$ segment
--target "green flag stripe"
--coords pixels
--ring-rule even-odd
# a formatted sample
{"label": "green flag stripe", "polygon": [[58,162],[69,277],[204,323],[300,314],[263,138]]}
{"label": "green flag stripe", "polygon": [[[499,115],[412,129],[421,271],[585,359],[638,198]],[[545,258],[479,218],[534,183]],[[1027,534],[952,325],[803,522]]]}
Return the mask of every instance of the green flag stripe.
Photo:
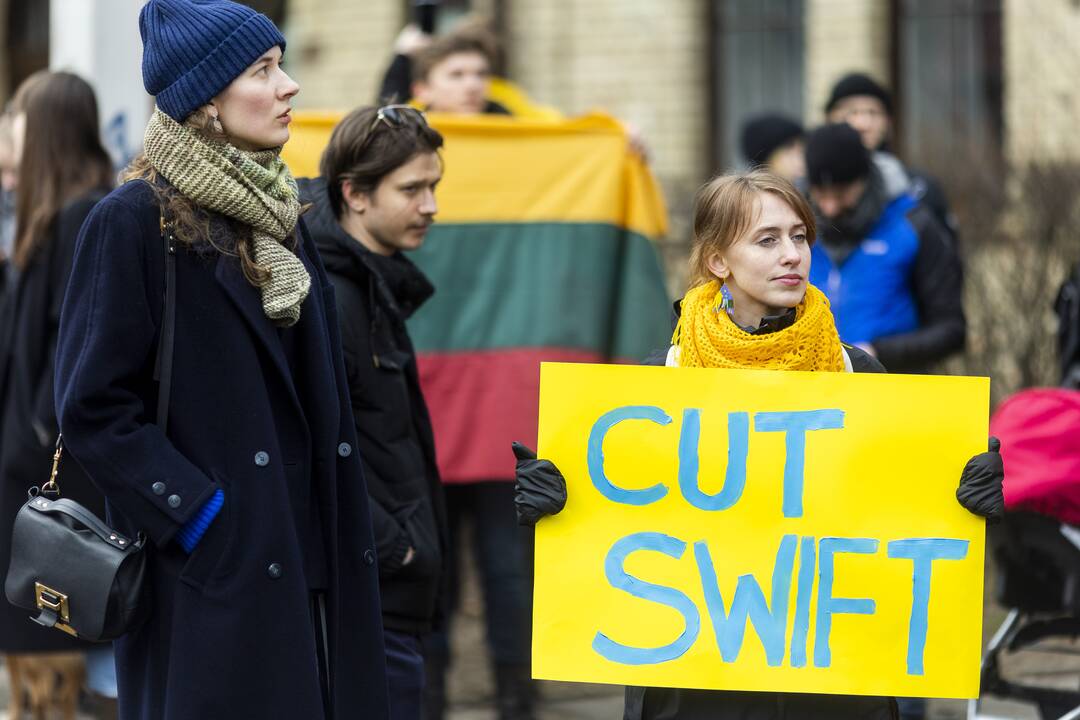
{"label": "green flag stripe", "polygon": [[430,231],[423,247],[410,255],[436,286],[436,294],[410,320],[409,329],[418,351],[429,352],[555,347],[587,350],[611,358],[640,359],[670,340],[670,307],[656,250],[645,236],[604,223],[492,223],[488,224],[436,224]]}

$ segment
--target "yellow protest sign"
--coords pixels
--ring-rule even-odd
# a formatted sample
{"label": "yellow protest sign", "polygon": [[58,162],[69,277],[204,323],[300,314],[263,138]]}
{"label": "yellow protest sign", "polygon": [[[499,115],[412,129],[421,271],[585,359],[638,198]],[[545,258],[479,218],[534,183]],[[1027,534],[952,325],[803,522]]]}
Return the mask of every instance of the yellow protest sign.
{"label": "yellow protest sign", "polygon": [[979,378],[543,364],[541,374],[539,455],[553,461],[566,477],[569,499],[563,512],[539,522],[536,534],[533,669],[536,678],[690,688],[967,698],[978,696],[983,586],[984,522],[959,506],[954,494],[964,463],[986,447],[990,380]]}

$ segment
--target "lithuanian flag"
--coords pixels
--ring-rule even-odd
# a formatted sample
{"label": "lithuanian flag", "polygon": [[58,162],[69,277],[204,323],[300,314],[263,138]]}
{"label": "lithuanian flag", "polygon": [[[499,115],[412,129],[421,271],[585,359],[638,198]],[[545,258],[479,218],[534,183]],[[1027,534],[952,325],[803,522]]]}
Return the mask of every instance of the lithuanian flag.
{"label": "lithuanian flag", "polygon": [[[428,121],[445,136],[445,177],[437,192],[439,213],[422,249],[410,255],[435,284],[436,294],[410,321],[410,332],[418,350],[421,382],[433,420],[439,464],[444,482],[466,482],[513,478],[512,439],[536,445],[540,361],[637,362],[656,349],[666,348],[671,335],[670,310],[662,270],[652,241],[666,233],[666,214],[661,194],[650,171],[627,147],[626,133],[616,120],[599,114],[566,120],[524,119],[495,116],[460,117],[431,114]],[[285,156],[296,175],[316,175],[319,155],[338,116],[298,116]]]}

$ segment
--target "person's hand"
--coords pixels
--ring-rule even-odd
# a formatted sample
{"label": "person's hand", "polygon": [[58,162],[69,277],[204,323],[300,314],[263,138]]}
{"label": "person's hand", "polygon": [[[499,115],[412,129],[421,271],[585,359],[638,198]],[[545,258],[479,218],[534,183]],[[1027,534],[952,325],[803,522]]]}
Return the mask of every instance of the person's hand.
{"label": "person's hand", "polygon": [[516,477],[514,501],[518,524],[525,526],[533,526],[544,516],[556,514],[562,510],[567,500],[567,492],[565,480],[556,466],[548,460],[537,459],[535,452],[518,442],[513,442],[512,447],[516,460]]}
{"label": "person's hand", "polygon": [[432,41],[432,36],[423,32],[416,23],[410,23],[403,28],[396,38],[393,46],[395,54],[402,55],[411,56],[429,46]]}
{"label": "person's hand", "polygon": [[989,451],[973,456],[966,465],[961,475],[959,487],[956,492],[957,499],[963,507],[974,514],[984,517],[991,523],[1001,520],[1004,513],[1004,504],[1003,485],[1004,473],[1002,459],[1000,453],[1000,441],[995,437],[989,437]]}
{"label": "person's hand", "polygon": [[650,149],[648,144],[640,127],[625,120],[622,124],[627,134],[627,140],[629,149],[640,158],[643,162],[647,163],[650,158]]}

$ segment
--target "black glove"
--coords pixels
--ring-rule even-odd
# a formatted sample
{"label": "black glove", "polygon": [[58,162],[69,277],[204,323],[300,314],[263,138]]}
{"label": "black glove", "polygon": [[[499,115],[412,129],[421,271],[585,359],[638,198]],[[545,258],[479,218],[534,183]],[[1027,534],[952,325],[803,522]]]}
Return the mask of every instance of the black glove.
{"label": "black glove", "polygon": [[567,491],[564,478],[556,466],[548,460],[538,460],[534,451],[517,442],[513,442],[512,447],[516,460],[515,507],[518,525],[533,526],[544,516],[556,514],[562,510],[567,500]]}
{"label": "black glove", "polygon": [[957,499],[963,507],[972,513],[986,518],[988,522],[994,523],[1002,519],[1004,512],[1003,480],[1004,474],[1002,459],[1000,453],[1000,441],[995,437],[989,437],[989,451],[976,455],[969,460],[962,473],[959,486],[956,492]]}

